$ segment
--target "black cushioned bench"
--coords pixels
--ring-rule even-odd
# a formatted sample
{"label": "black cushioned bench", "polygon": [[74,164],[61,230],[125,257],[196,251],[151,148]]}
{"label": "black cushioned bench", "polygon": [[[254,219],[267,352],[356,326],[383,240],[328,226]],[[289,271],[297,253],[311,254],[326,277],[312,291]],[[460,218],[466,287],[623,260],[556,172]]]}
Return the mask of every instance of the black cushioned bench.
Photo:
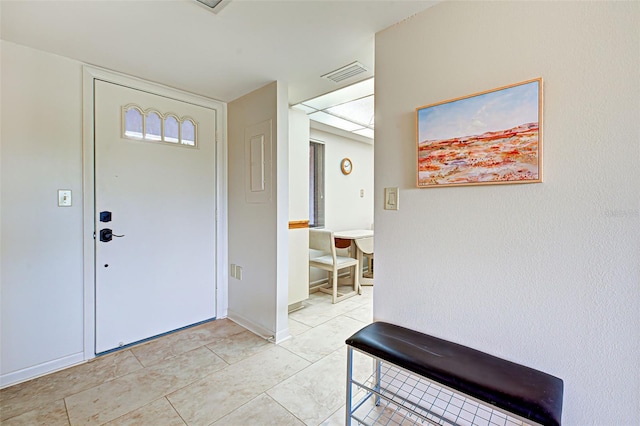
{"label": "black cushioned bench", "polygon": [[[372,388],[364,388],[373,392],[379,404],[381,394],[380,385],[380,361],[386,362],[448,388],[523,419],[543,425],[560,425],[563,399],[563,380],[546,373],[489,355],[480,351],[395,325],[382,322],[375,322],[362,329],[346,340],[348,349],[347,394],[347,425],[351,424],[351,415],[356,410],[352,408],[352,384],[361,385],[352,378],[353,349],[377,359],[378,376]],[[372,396],[371,392],[367,396]]]}

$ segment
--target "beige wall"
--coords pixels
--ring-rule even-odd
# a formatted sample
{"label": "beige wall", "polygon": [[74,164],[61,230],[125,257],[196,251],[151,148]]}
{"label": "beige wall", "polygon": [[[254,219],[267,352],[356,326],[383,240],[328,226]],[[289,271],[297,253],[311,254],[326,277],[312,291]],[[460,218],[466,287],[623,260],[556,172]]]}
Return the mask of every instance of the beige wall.
{"label": "beige wall", "polygon": [[[373,190],[374,178],[374,148],[372,143],[365,143],[335,134],[312,128],[310,134],[312,140],[324,142],[325,148],[325,227],[334,231],[353,229],[370,229],[373,222],[373,206],[374,194]],[[340,166],[341,160],[346,157],[351,158],[353,165],[353,172],[348,175],[342,174]],[[359,196],[363,189],[363,197]]]}
{"label": "beige wall", "polygon": [[[376,204],[376,290],[374,296],[374,319],[396,323],[476,348],[542,370],[565,380],[564,423],[571,425],[628,425],[638,423],[640,330],[640,124],[640,2],[460,2],[454,1],[440,4],[376,36],[376,108],[375,187],[379,198],[385,186],[400,186],[400,211],[386,211]],[[544,184],[416,189],[415,107],[538,77],[544,78]]]}
{"label": "beige wall", "polygon": [[[1,139],[1,276],[0,385],[17,381],[83,360],[83,231],[82,213],[83,199],[82,176],[82,65],[77,62],[3,41],[0,45],[2,58],[1,85],[2,120]],[[57,207],[57,189],[72,189],[72,207]]]}
{"label": "beige wall", "polygon": [[[288,326],[286,320],[288,301],[288,178],[286,174],[288,161],[288,108],[280,83],[274,82],[242,97],[228,104],[228,201],[229,219],[228,224],[229,251],[228,262],[242,267],[242,280],[229,277],[228,296],[228,317],[257,333],[266,336],[288,336]],[[245,134],[253,125],[270,122],[271,148],[267,156],[270,165],[267,180],[268,196],[256,202],[250,199],[245,187],[246,179],[245,171],[248,166],[245,150]]]}

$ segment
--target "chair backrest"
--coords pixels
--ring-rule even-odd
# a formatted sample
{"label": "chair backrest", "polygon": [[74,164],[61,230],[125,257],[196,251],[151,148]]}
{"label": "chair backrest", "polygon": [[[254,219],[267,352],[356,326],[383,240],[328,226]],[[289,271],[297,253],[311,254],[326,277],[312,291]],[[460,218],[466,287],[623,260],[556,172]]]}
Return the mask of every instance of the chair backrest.
{"label": "chair backrest", "polygon": [[336,252],[333,232],[329,230],[317,229],[309,229],[309,248],[315,250],[321,251],[328,254],[331,254],[334,260],[336,256]]}

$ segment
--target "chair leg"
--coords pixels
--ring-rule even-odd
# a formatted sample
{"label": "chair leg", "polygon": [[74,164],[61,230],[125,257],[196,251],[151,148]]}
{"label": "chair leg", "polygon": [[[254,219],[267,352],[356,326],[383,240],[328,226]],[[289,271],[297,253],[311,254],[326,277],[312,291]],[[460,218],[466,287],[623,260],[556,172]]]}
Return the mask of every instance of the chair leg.
{"label": "chair leg", "polygon": [[354,286],[353,288],[355,292],[359,295],[361,294],[360,280],[361,270],[361,265],[359,262],[354,268],[354,283],[353,281]]}
{"label": "chair leg", "polygon": [[337,301],[338,295],[338,277],[337,270],[334,269],[333,274],[333,287],[332,302],[334,305]]}

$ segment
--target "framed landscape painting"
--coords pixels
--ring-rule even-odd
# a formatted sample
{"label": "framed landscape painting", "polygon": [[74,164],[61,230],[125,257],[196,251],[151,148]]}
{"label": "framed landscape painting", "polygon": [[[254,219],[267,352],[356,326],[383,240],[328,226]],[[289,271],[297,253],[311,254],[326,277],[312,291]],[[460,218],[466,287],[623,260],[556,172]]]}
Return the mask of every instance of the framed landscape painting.
{"label": "framed landscape painting", "polygon": [[425,106],[416,109],[417,158],[417,186],[426,188],[437,187],[491,184],[526,183],[542,182],[542,79],[539,78],[459,98]]}

